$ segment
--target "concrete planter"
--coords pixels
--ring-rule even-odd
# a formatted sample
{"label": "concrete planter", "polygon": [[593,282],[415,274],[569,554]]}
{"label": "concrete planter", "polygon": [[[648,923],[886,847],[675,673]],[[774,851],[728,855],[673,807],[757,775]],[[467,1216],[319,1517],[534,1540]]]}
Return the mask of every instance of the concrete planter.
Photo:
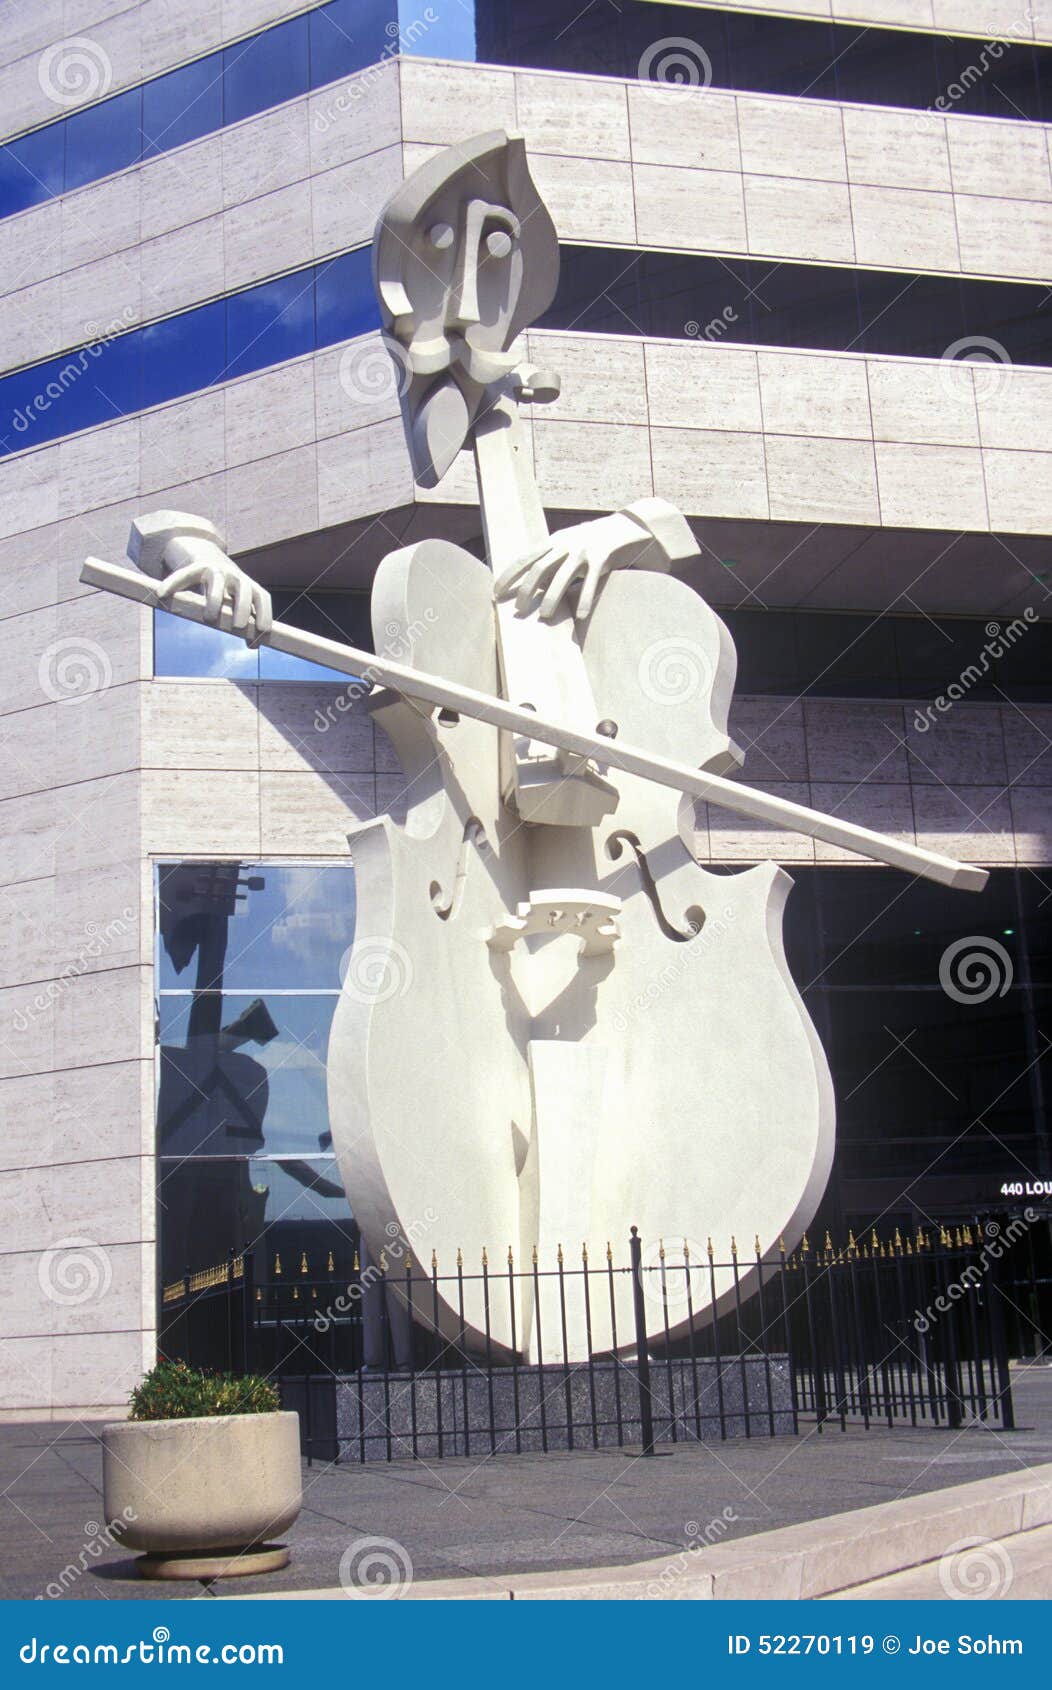
{"label": "concrete planter", "polygon": [[146,1552],[137,1563],[142,1576],[157,1578],[212,1578],[272,1570],[287,1564],[290,1550],[277,1540],[295,1520],[303,1503],[298,1416],[290,1411],[109,1424],[103,1429],[104,1499],[107,1523],[118,1522],[121,1543]]}

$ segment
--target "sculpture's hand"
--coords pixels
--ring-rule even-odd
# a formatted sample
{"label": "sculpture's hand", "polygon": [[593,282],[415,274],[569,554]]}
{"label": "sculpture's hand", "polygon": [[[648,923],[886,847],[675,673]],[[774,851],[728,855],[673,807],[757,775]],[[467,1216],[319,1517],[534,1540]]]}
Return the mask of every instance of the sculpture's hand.
{"label": "sculpture's hand", "polygon": [[272,607],[270,595],[239,568],[226,553],[221,532],[205,518],[179,511],[157,510],[138,517],[132,522],[127,556],[145,574],[162,583],[156,595],[162,604],[183,589],[199,589],[205,598],[204,622],[219,624],[224,604],[231,603],[233,631],[243,636],[249,644],[255,644],[272,628]]}
{"label": "sculpture's hand", "polygon": [[666,572],[677,559],[694,555],[697,548],[685,519],[663,500],[645,499],[624,510],[561,530],[541,552],[532,552],[499,575],[494,590],[498,600],[515,594],[518,614],[527,614],[537,594],[541,594],[538,616],[550,622],[576,582],[582,582],[574,613],[579,621],[589,617],[601,582],[613,568],[639,567]]}
{"label": "sculpture's hand", "polygon": [[232,608],[232,630],[252,643],[271,630],[273,617],[271,596],[232,561],[211,547],[209,556],[181,564],[166,576],[158,591],[158,601],[163,602],[182,590],[199,589],[205,598],[204,620],[214,625],[219,623],[224,604],[229,602]]}

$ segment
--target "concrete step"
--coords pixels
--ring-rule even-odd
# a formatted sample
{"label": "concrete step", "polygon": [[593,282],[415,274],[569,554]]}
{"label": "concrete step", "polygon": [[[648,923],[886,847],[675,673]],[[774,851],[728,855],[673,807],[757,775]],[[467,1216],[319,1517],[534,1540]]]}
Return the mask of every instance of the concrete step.
{"label": "concrete step", "polygon": [[[403,1593],[410,1599],[579,1599],[793,1600],[848,1595],[915,1570],[927,1597],[1002,1595],[1006,1584],[1028,1586],[1041,1574],[1052,1538],[1052,1467],[1052,1462],[1013,1474],[1004,1474],[710,1546],[697,1542],[656,1559],[615,1567],[484,1577],[416,1580]],[[281,1600],[342,1598],[346,1593],[340,1587],[281,1593]],[[704,1518],[704,1504],[695,1509]]]}
{"label": "concrete step", "polygon": [[824,1599],[899,1600],[938,1600],[950,1597],[1038,1600],[1052,1598],[1052,1526],[1045,1526],[991,1543],[960,1551],[955,1555],[837,1591]]}

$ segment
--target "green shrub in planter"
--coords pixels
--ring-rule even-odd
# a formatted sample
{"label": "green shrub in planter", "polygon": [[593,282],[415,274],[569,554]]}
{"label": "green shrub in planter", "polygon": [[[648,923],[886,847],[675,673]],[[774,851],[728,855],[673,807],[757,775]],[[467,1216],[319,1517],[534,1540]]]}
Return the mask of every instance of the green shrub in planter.
{"label": "green shrub in planter", "polygon": [[280,1408],[279,1396],[272,1384],[261,1376],[238,1376],[192,1369],[183,1362],[161,1359],[130,1395],[130,1420],[149,1421],[278,1412]]}

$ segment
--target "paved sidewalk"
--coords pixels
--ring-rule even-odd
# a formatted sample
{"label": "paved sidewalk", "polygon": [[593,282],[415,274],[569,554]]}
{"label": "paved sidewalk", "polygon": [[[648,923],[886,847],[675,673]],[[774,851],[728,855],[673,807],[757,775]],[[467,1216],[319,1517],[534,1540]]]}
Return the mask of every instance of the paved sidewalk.
{"label": "paved sidewalk", "polygon": [[[633,1450],[305,1468],[305,1510],[289,1535],[293,1563],[281,1574],[224,1582],[223,1595],[316,1589],[337,1584],[341,1557],[360,1538],[392,1539],[410,1557],[417,1579],[623,1565],[706,1541],[714,1543],[1052,1461],[1052,1367],[1012,1372],[1019,1431],[1009,1434],[982,1428],[958,1432],[859,1430],[672,1448],[645,1460]],[[202,1595],[200,1584],[159,1586],[136,1578],[132,1556],[115,1544],[94,1555],[101,1524],[101,1454],[97,1423],[37,1424],[0,1425],[0,1596],[8,1598],[55,1594],[68,1598],[190,1598]]]}

